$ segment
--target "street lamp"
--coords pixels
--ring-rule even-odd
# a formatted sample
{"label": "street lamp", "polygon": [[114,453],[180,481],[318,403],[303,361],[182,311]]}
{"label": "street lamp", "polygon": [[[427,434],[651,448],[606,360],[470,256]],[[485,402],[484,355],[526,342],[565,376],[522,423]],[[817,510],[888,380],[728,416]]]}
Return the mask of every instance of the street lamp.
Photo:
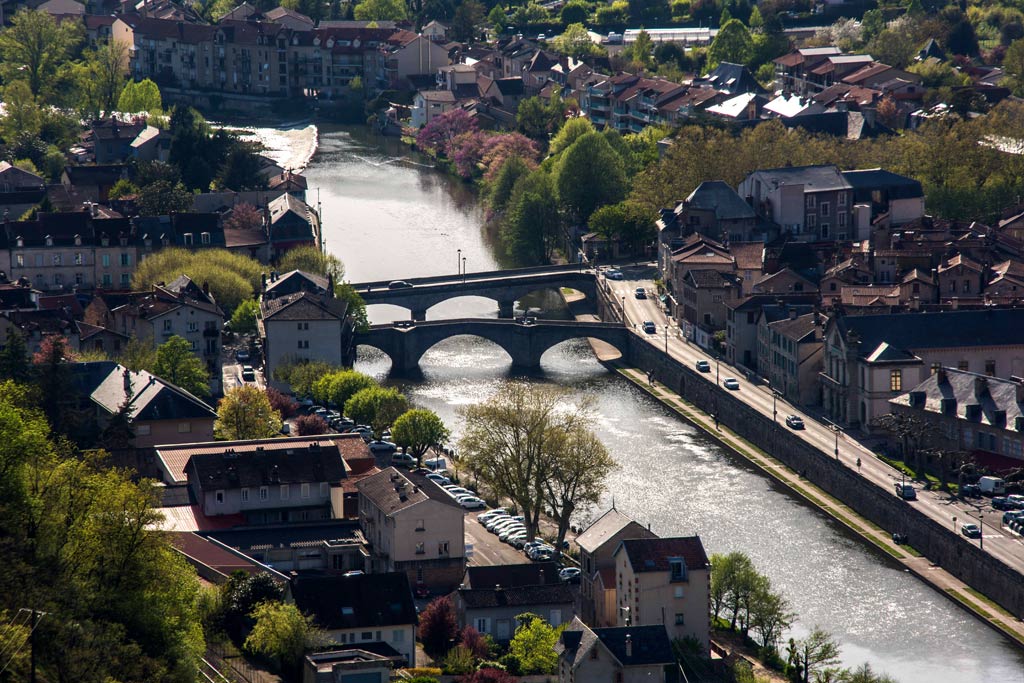
{"label": "street lamp", "polygon": [[466,278],[466,257],[462,257],[462,274],[463,284],[465,284]]}
{"label": "street lamp", "polygon": [[628,322],[626,313],[625,302],[625,295],[621,295],[621,303],[622,319],[624,326],[628,326]]}
{"label": "street lamp", "polygon": [[984,546],[984,526],[983,521],[984,513],[979,511],[979,530],[980,528],[979,543],[980,549],[983,550]]}
{"label": "street lamp", "polygon": [[667,323],[665,326],[665,354],[668,355],[668,351],[669,331],[669,326]]}
{"label": "street lamp", "polygon": [[630,611],[630,606],[622,606],[619,610],[625,613],[624,618],[625,626],[631,626]]}
{"label": "street lamp", "polygon": [[836,459],[839,460],[839,450],[838,445],[839,429],[838,425],[833,425],[833,428],[835,436],[835,445],[834,454]]}
{"label": "street lamp", "polygon": [[459,273],[461,266],[462,259],[461,256],[461,248],[457,249],[457,274]]}
{"label": "street lamp", "polygon": [[769,388],[771,389],[773,401],[773,422],[777,422],[777,416],[776,401],[778,397],[778,393],[773,387],[772,389],[769,384]]}
{"label": "street lamp", "polygon": [[714,352],[714,357],[716,361],[716,384],[720,384],[720,358],[718,354]]}
{"label": "street lamp", "polygon": [[956,529],[956,526],[957,518],[955,515],[953,516],[952,517],[953,530],[955,533]]}

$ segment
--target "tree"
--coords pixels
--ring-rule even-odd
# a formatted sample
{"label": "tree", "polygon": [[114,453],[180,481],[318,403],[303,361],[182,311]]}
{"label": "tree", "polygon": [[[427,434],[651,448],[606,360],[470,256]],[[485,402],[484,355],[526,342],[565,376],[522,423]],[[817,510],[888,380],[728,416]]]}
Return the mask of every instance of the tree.
{"label": "tree", "polygon": [[896,683],[896,680],[887,674],[876,674],[872,669],[869,663],[865,663],[858,667],[852,671],[847,672],[845,683]]}
{"label": "tree", "polygon": [[653,51],[653,42],[650,37],[649,33],[645,30],[641,30],[632,46],[629,48],[628,53],[632,62],[640,66],[640,68],[647,68],[651,63],[651,59]]}
{"label": "tree", "polygon": [[252,626],[251,615],[258,605],[265,602],[280,602],[284,596],[283,587],[268,573],[247,574],[241,571],[235,571],[221,589],[222,596],[221,607],[223,614],[223,627],[234,640],[239,641]]}
{"label": "tree", "polygon": [[131,81],[126,84],[120,94],[117,104],[118,111],[128,113],[135,113],[158,112],[162,110],[162,95],[156,83],[147,78],[137,82]]}
{"label": "tree", "polygon": [[[359,391],[364,389],[378,387],[378,383],[372,377],[350,369],[324,372],[314,364],[308,364],[315,366],[310,369],[312,373],[318,373],[311,384],[309,392],[315,401],[328,405],[336,406],[343,409],[348,400]],[[301,372],[304,366],[299,366],[296,371]],[[306,395],[304,391],[301,395]]]}
{"label": "tree", "polygon": [[475,0],[464,0],[455,10],[451,26],[453,36],[455,40],[463,42],[470,42],[475,38],[477,26],[483,23],[486,9],[483,4]]}
{"label": "tree", "polygon": [[231,146],[215,179],[216,186],[220,188],[241,191],[261,190],[266,188],[266,180],[261,173],[261,161],[252,145],[239,142]]}
{"label": "tree", "polygon": [[9,142],[21,139],[36,141],[42,130],[43,120],[43,112],[27,83],[19,80],[6,85],[3,89],[3,97],[5,106],[3,116],[0,120],[0,135]]}
{"label": "tree", "polygon": [[196,282],[208,285],[210,292],[227,316],[231,316],[236,308],[244,301],[254,298],[261,285],[261,277],[266,268],[254,259],[222,249],[203,249],[194,251],[178,248],[165,248],[147,257],[138,264],[133,275],[132,285],[138,290],[148,289],[160,282],[171,282],[185,272]]}
{"label": "tree", "polygon": [[9,380],[19,383],[25,383],[29,381],[31,373],[31,368],[28,357],[28,349],[23,336],[19,331],[12,327],[8,332],[4,348],[0,352],[0,380]]}
{"label": "tree", "polygon": [[956,55],[977,56],[979,52],[978,38],[975,33],[974,27],[970,21],[965,17],[959,21],[951,28],[947,38],[947,47],[951,53]]}
{"label": "tree", "polygon": [[157,361],[157,351],[149,339],[141,340],[137,336],[132,336],[117,358],[118,362],[134,372],[145,370],[154,374]]}
{"label": "tree", "polygon": [[496,4],[490,11],[487,17],[487,20],[496,34],[501,35],[505,30],[508,23],[509,19],[503,8],[500,4]]}
{"label": "tree", "polygon": [[307,436],[325,434],[330,431],[330,427],[323,418],[317,415],[302,415],[294,420],[294,424],[297,436]]}
{"label": "tree", "polygon": [[550,156],[557,156],[571,145],[582,136],[595,130],[589,119],[580,117],[571,119],[566,122],[552,140],[549,149]]}
{"label": "tree", "polygon": [[498,171],[494,179],[487,186],[487,200],[493,213],[500,213],[504,211],[512,195],[514,187],[519,179],[530,173],[530,168],[520,157],[514,156],[506,159]]}
{"label": "tree", "polygon": [[516,263],[525,264],[543,263],[549,257],[557,238],[561,224],[558,208],[555,182],[550,173],[540,169],[519,178],[515,185],[507,206],[505,218],[501,226],[501,239],[509,254]]}
{"label": "tree", "polygon": [[67,60],[82,40],[82,24],[77,21],[64,21],[58,24],[53,17],[44,11],[20,10],[11,19],[11,24],[0,33],[0,74],[6,84],[25,79],[33,96],[39,97],[43,88],[54,82],[58,70]]}
{"label": "tree", "polygon": [[750,33],[746,26],[737,19],[729,19],[719,30],[714,40],[710,45],[708,55],[709,67],[713,67],[723,62],[744,64],[749,60],[753,45]]}
{"label": "tree", "polygon": [[370,425],[377,436],[394,423],[397,418],[409,409],[409,403],[405,396],[394,388],[373,387],[361,389],[344,403],[344,414],[358,423]]}
{"label": "tree", "polygon": [[140,214],[144,216],[161,216],[190,211],[193,203],[193,196],[182,183],[172,184],[166,181],[157,181],[140,189],[136,204]]}
{"label": "tree", "polygon": [[346,270],[340,259],[332,254],[327,254],[314,246],[301,246],[289,250],[282,255],[276,264],[276,268],[279,273],[285,273],[296,270],[324,277],[333,277],[336,283],[343,279]]}
{"label": "tree", "polygon": [[266,394],[257,387],[247,384],[231,388],[219,402],[217,411],[218,417],[214,426],[215,435],[218,439],[230,441],[273,438],[279,434],[282,426],[281,414],[273,409]]}
{"label": "tree", "polygon": [[808,683],[812,680],[820,680],[824,676],[834,676],[836,672],[835,668],[839,661],[840,648],[831,635],[816,625],[811,633],[805,638],[796,642],[794,663],[802,673],[802,683]]}
{"label": "tree", "polygon": [[796,615],[784,595],[773,590],[770,581],[765,577],[763,581],[757,582],[750,604],[750,625],[753,631],[758,634],[761,647],[770,651],[776,651],[783,632],[791,626]]}
{"label": "tree", "polygon": [[552,474],[554,463],[567,444],[566,433],[584,423],[584,407],[565,409],[563,392],[547,387],[515,382],[505,383],[488,401],[462,409],[465,426],[460,446],[465,462],[474,475],[499,497],[510,499],[523,514],[530,539],[535,535],[545,500],[546,482]]}
{"label": "tree", "polygon": [[556,184],[561,203],[578,222],[584,223],[599,206],[619,201],[625,196],[626,182],[622,158],[613,150],[606,139],[599,133],[592,132],[579,137],[562,155],[557,168]]}
{"label": "tree", "polygon": [[582,0],[571,0],[562,7],[560,14],[560,20],[563,26],[567,27],[574,24],[578,24],[583,25],[588,21],[590,14],[589,6]]}
{"label": "tree", "polygon": [[392,439],[397,445],[405,448],[407,452],[416,457],[418,467],[422,466],[422,457],[430,448],[444,443],[451,436],[449,431],[436,413],[427,409],[414,409],[406,412],[396,419],[392,427]]}
{"label": "tree", "polygon": [[417,146],[440,155],[449,155],[451,142],[461,135],[477,130],[479,125],[476,119],[463,109],[457,108],[436,117],[429,122],[417,133],[416,140]]}
{"label": "tree", "polygon": [[600,48],[594,44],[587,30],[582,23],[575,23],[568,26],[563,33],[554,40],[554,46],[557,51],[578,59],[601,52]]}
{"label": "tree", "polygon": [[206,396],[210,395],[209,382],[209,374],[201,359],[192,352],[189,342],[180,336],[175,335],[157,348],[153,373],[167,381],[198,396]]}
{"label": "tree", "polygon": [[470,675],[462,678],[460,683],[515,683],[518,679],[507,672],[503,670],[491,667],[482,667]]}
{"label": "tree", "polygon": [[268,386],[264,390],[270,403],[272,408],[280,414],[283,420],[293,417],[298,411],[299,406],[295,399],[283,393],[272,387]]}
{"label": "tree", "polygon": [[304,398],[311,397],[318,401],[313,386],[327,375],[337,372],[338,368],[325,362],[318,361],[301,360],[282,364],[276,369],[274,379],[288,383],[292,392],[297,396]]}
{"label": "tree", "polygon": [[259,303],[251,298],[242,302],[235,310],[230,320],[231,331],[240,334],[251,334],[256,332],[257,326],[257,318],[259,310]]}
{"label": "tree", "polygon": [[366,302],[350,283],[340,283],[335,285],[335,297],[346,302],[348,306],[348,314],[353,317],[355,324],[355,328],[357,332],[366,332],[369,328],[369,323],[366,310]]}
{"label": "tree", "polygon": [[128,197],[137,196],[139,192],[139,188],[133,183],[126,179],[120,178],[113,186],[108,193],[109,199],[116,200]]}
{"label": "tree", "polygon": [[562,627],[555,628],[536,615],[529,614],[516,617],[521,623],[509,645],[509,653],[519,661],[522,675],[552,675],[557,672],[558,656],[555,649]]}
{"label": "tree", "polygon": [[661,25],[672,16],[667,0],[629,0],[628,5],[629,19],[635,24],[656,26]]}
{"label": "tree", "polygon": [[276,659],[289,668],[297,668],[306,650],[324,640],[313,624],[310,618],[302,614],[294,604],[272,601],[267,601],[256,606],[251,615],[255,623],[244,644],[245,649],[253,653]]}
{"label": "tree", "polygon": [[246,203],[242,203],[233,207],[223,222],[225,230],[237,230],[241,231],[260,230],[263,228],[263,213],[257,208],[251,204]]}
{"label": "tree", "polygon": [[79,104],[79,109],[94,115],[99,114],[109,115],[116,109],[127,78],[128,70],[128,47],[123,41],[112,40],[102,45],[95,50],[85,50],[83,61],[76,72],[79,89],[82,93],[82,100]]}
{"label": "tree", "polygon": [[861,22],[861,36],[863,41],[869,43],[879,34],[885,29],[885,19],[880,9],[873,9],[865,12]]}
{"label": "tree", "polygon": [[405,2],[401,0],[363,0],[354,7],[354,16],[357,21],[383,21],[390,20],[399,21],[409,18]]}
{"label": "tree", "polygon": [[1016,40],[1008,47],[1004,56],[1003,67],[1013,78],[1018,93],[1024,91],[1024,38]]}
{"label": "tree", "polygon": [[603,444],[587,426],[584,417],[561,435],[565,442],[553,446],[549,475],[544,482],[544,501],[558,527],[555,549],[559,555],[573,516],[578,508],[597,504],[606,488],[606,477],[616,464]]}
{"label": "tree", "polygon": [[450,598],[444,596],[432,600],[420,615],[418,631],[419,639],[422,643],[424,651],[431,659],[438,660],[447,653],[458,632],[456,612]]}
{"label": "tree", "polygon": [[458,638],[460,644],[468,649],[476,660],[487,660],[491,655],[494,643],[490,636],[486,636],[479,633],[474,627],[468,625],[460,631]]}

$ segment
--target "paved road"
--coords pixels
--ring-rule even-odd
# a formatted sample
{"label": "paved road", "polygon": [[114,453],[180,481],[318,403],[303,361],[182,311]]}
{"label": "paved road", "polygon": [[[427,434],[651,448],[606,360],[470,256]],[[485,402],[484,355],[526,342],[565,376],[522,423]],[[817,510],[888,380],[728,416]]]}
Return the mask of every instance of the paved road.
{"label": "paved road", "polygon": [[[691,366],[699,360],[710,360],[712,372],[700,375],[706,382],[719,383],[730,377],[737,379],[740,385],[738,396],[769,418],[773,413],[773,398],[767,388],[747,381],[742,373],[722,360],[717,362],[704,350],[682,339],[677,326],[669,321],[655,293],[654,283],[650,278],[653,268],[624,269],[625,279],[620,281],[605,280],[619,302],[625,301],[627,320],[635,333],[662,349],[667,348],[671,356]],[[1001,526],[1002,512],[993,510],[983,498],[976,503],[958,500],[940,492],[926,491],[916,484],[918,500],[906,503],[916,507],[933,519],[953,529],[953,517],[957,517],[956,532],[963,522],[983,522],[983,549],[1018,571],[1024,572],[1024,539]],[[871,451],[841,431],[836,432],[813,416],[779,399],[776,406],[780,429],[788,429],[783,422],[787,414],[801,415],[807,427],[798,434],[825,453],[834,453],[837,447],[839,460],[848,467],[857,467],[858,457],[861,463],[860,473],[895,496],[894,483],[902,479],[899,472],[874,456]],[[644,334],[638,327],[644,321],[654,321],[658,327],[655,335]],[[645,287],[652,297],[638,300],[634,295],[637,287]]]}
{"label": "paved road", "polygon": [[465,520],[465,540],[467,547],[472,544],[472,553],[468,560],[468,564],[482,566],[508,564],[520,564],[529,561],[522,552],[505,543],[501,542],[496,535],[490,533],[475,519],[483,510],[467,513]]}

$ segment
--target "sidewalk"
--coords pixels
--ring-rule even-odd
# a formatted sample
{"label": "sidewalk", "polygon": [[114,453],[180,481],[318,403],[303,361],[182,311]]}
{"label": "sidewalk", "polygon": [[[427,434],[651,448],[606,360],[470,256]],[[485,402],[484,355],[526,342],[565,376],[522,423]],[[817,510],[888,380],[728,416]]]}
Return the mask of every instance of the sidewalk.
{"label": "sidewalk", "polygon": [[890,533],[861,517],[852,509],[836,500],[752,444],[741,438],[724,426],[716,425],[715,420],[692,405],[658,382],[650,383],[644,371],[615,364],[618,372],[716,440],[744,457],[762,471],[784,485],[796,494],[842,523],[855,533],[889,555],[921,579],[980,618],[1020,647],[1024,647],[1024,621],[1020,620],[922,556],[910,546],[894,544]]}

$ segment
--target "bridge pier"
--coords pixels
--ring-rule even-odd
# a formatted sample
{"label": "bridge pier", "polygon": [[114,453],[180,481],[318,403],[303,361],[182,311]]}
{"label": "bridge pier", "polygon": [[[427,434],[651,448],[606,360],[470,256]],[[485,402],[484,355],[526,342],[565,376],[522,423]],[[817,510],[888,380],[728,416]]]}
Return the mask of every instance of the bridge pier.
{"label": "bridge pier", "polygon": [[514,318],[515,299],[510,300],[498,300],[498,318]]}
{"label": "bridge pier", "polygon": [[411,320],[417,322],[422,322],[426,320],[426,309],[411,309]]}

